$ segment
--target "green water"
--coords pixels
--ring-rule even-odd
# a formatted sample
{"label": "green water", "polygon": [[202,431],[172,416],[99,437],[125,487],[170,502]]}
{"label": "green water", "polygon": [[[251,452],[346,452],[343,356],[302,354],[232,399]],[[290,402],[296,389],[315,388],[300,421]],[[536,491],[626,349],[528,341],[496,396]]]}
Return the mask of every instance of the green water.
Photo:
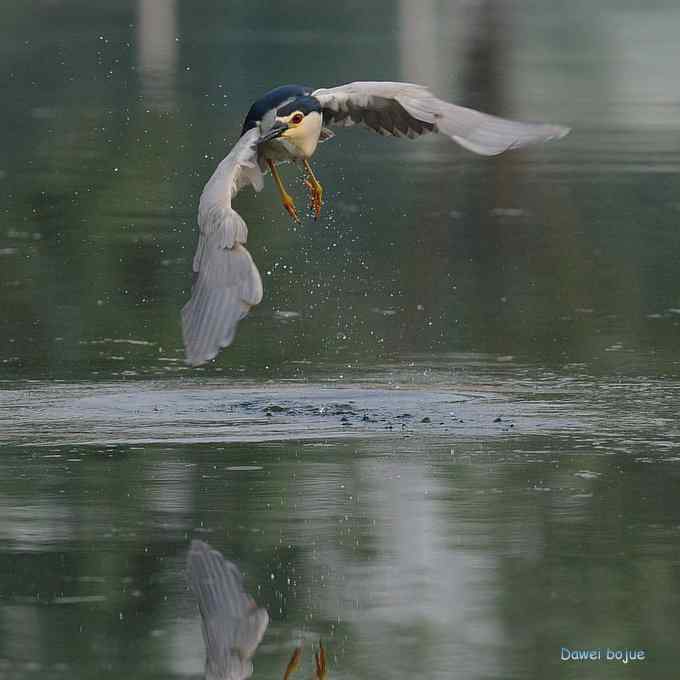
{"label": "green water", "polygon": [[[281,678],[293,646],[306,639],[304,677],[310,677],[312,650],[320,636],[328,649],[331,678],[669,678],[675,674],[679,617],[680,466],[680,126],[678,118],[676,3],[520,3],[352,2],[330,7],[306,2],[71,2],[0,2],[0,303],[0,678],[201,677],[204,653],[197,611],[185,584],[184,561],[191,537],[204,539],[241,566],[254,599],[269,610],[271,624],[255,657],[255,678]],[[506,116],[568,124],[574,132],[558,144],[483,160],[439,139],[387,140],[360,130],[343,130],[319,149],[313,164],[328,199],[321,220],[292,225],[269,182],[258,196],[246,189],[235,204],[251,229],[248,246],[263,275],[265,299],[240,326],[236,341],[213,365],[190,370],[183,365],[178,311],[189,296],[197,201],[203,184],[234,141],[253,98],[288,81],[327,87],[356,79],[415,80],[446,98]],[[646,660],[633,663],[560,661],[561,649],[645,649]],[[305,192],[292,167],[283,173],[301,208]]]}

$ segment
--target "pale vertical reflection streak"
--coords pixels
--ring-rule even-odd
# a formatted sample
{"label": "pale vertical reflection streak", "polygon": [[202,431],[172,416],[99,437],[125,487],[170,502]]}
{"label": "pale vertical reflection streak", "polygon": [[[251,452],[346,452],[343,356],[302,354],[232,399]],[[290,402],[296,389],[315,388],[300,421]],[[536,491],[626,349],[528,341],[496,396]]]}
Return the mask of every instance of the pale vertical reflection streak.
{"label": "pale vertical reflection streak", "polygon": [[677,29],[680,24],[680,9],[673,8],[652,12],[645,12],[641,9],[612,12],[603,28],[607,47],[610,52],[610,82],[612,102],[609,119],[618,125],[635,128],[663,127],[678,131],[678,103],[680,99],[680,82],[674,73],[680,60],[680,43],[677,39]]}
{"label": "pale vertical reflection streak", "polygon": [[[35,671],[42,671],[45,658],[45,649],[43,633],[44,627],[44,621],[42,613],[36,605],[5,604],[0,610],[0,634],[3,640],[2,652],[9,664],[6,668],[9,673],[17,674],[13,677],[23,677],[22,670],[29,669]],[[8,678],[13,676],[3,674],[3,666],[0,664],[0,678]]]}
{"label": "pale vertical reflection streak", "polygon": [[175,83],[177,62],[177,0],[138,0],[137,45],[137,56],[142,94],[146,105],[157,110],[167,110],[173,107],[176,95],[176,87]]}
{"label": "pale vertical reflection streak", "polygon": [[[437,0],[423,0],[417,3],[410,0],[400,0],[398,7],[400,80],[426,85],[434,94],[450,102],[459,97],[459,90],[454,86],[462,69],[467,34],[476,27],[475,20],[470,18],[477,4],[476,0],[452,0],[448,3]],[[428,142],[426,137],[406,147],[415,158],[428,159],[435,153],[435,145]]]}
{"label": "pale vertical reflection streak", "polygon": [[11,505],[0,497],[0,540],[12,542],[14,549],[24,551],[43,551],[46,545],[73,540],[74,529],[78,524],[74,513],[66,504],[49,500],[44,500],[37,503],[20,505],[15,502]]}
{"label": "pale vertical reflection streak", "polygon": [[478,2],[474,0],[453,0],[449,2],[442,2],[438,0],[423,0],[417,3],[407,0],[399,0],[399,42],[400,76],[402,80],[419,83],[427,86],[437,95],[447,100],[451,98],[454,86],[460,73],[465,50],[471,31],[477,30]]}
{"label": "pale vertical reflection streak", "polygon": [[[361,502],[359,514],[372,522],[370,543],[357,546],[359,553],[348,552],[349,537],[345,536],[344,546],[323,545],[321,559],[334,567],[337,579],[321,594],[325,617],[352,623],[355,648],[352,654],[357,665],[369,674],[381,660],[389,657],[389,669],[435,678],[465,678],[469,680],[494,675],[499,671],[497,655],[488,652],[503,649],[502,632],[495,602],[497,563],[483,547],[489,536],[479,535],[480,524],[457,518],[443,499],[451,494],[447,486],[430,474],[425,466],[386,461],[379,464],[372,460],[360,465],[353,479],[362,481],[350,489]],[[456,668],[443,665],[442,659],[456,659]],[[374,556],[369,562],[359,557],[366,549]],[[380,649],[380,643],[391,640],[390,649]]]}
{"label": "pale vertical reflection streak", "polygon": [[437,90],[441,83],[441,72],[439,68],[437,37],[437,0],[425,0],[415,3],[410,0],[401,0],[399,4],[399,21],[400,27],[399,40],[401,73],[404,80],[425,84]]}
{"label": "pale vertical reflection streak", "polygon": [[190,617],[172,620],[166,627],[162,639],[165,644],[165,650],[164,663],[166,672],[172,677],[199,677],[205,666],[205,647],[196,608],[195,602],[192,601],[193,609]]}
{"label": "pale vertical reflection streak", "polygon": [[181,462],[169,461],[165,460],[158,463],[153,463],[145,468],[145,494],[144,501],[149,511],[164,515],[164,526],[184,526],[185,518],[192,510],[193,499],[192,490],[192,468]]}

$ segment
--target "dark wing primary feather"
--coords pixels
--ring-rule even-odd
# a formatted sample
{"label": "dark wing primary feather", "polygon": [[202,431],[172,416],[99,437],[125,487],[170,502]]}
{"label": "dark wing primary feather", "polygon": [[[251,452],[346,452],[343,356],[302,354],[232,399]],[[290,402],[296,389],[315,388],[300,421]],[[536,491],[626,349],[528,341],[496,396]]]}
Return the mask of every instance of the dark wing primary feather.
{"label": "dark wing primary feather", "polygon": [[425,90],[421,86],[402,83],[378,82],[357,82],[328,89],[318,89],[311,94],[319,100],[323,109],[324,124],[347,127],[355,125],[362,125],[384,135],[416,137],[434,130],[434,124],[420,120],[410,114],[398,99],[408,92],[414,93]]}
{"label": "dark wing primary feather", "polygon": [[187,559],[188,580],[198,602],[206,650],[206,677],[210,680],[243,680],[252,674],[252,664],[250,660],[263,636],[269,620],[266,610],[258,608],[252,598],[245,592],[241,575],[236,565],[224,559],[222,555],[204,542],[193,540]]}
{"label": "dark wing primary feather", "polygon": [[519,148],[532,143],[562,138],[570,129],[561,126],[538,123],[526,123],[501,118],[449,103],[434,97],[425,87],[410,83],[386,82],[355,82],[333,88],[319,89],[311,94],[321,102],[325,124],[347,126],[362,124],[384,135],[415,137],[430,132],[436,132],[446,135],[467,149],[482,155],[494,155],[510,149]]}
{"label": "dark wing primary feather", "polygon": [[248,182],[259,192],[263,183],[262,174],[257,162],[257,150],[258,128],[253,128],[244,134],[221,163],[205,186],[200,199],[198,220],[199,238],[193,265],[195,278],[190,299],[182,310],[182,328],[187,364],[199,365],[215,357],[221,348],[229,345],[233,341],[238,321],[247,314],[251,306],[258,304],[262,297],[262,283],[259,273],[245,245],[247,238],[247,227],[243,219],[231,206],[232,197]]}

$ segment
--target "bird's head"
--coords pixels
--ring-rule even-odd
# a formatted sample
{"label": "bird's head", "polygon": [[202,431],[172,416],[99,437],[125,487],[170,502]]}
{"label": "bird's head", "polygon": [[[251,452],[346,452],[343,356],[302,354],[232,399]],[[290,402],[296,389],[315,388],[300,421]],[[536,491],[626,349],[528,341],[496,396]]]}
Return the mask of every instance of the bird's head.
{"label": "bird's head", "polygon": [[292,144],[303,152],[305,156],[310,157],[313,153],[317,145],[322,125],[321,105],[315,97],[306,95],[296,97],[271,111],[269,115],[264,118],[261,124],[262,134],[258,143],[262,144],[279,138]]}

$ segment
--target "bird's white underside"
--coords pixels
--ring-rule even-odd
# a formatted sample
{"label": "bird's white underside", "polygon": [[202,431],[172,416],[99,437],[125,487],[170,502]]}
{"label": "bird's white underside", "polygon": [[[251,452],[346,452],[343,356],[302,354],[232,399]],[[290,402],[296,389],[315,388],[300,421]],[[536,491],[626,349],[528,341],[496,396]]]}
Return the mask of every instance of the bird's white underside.
{"label": "bird's white underside", "polygon": [[306,115],[301,124],[288,130],[279,137],[261,146],[261,153],[264,157],[275,161],[306,160],[310,159],[316,151],[321,132],[323,120],[320,113],[313,111]]}

